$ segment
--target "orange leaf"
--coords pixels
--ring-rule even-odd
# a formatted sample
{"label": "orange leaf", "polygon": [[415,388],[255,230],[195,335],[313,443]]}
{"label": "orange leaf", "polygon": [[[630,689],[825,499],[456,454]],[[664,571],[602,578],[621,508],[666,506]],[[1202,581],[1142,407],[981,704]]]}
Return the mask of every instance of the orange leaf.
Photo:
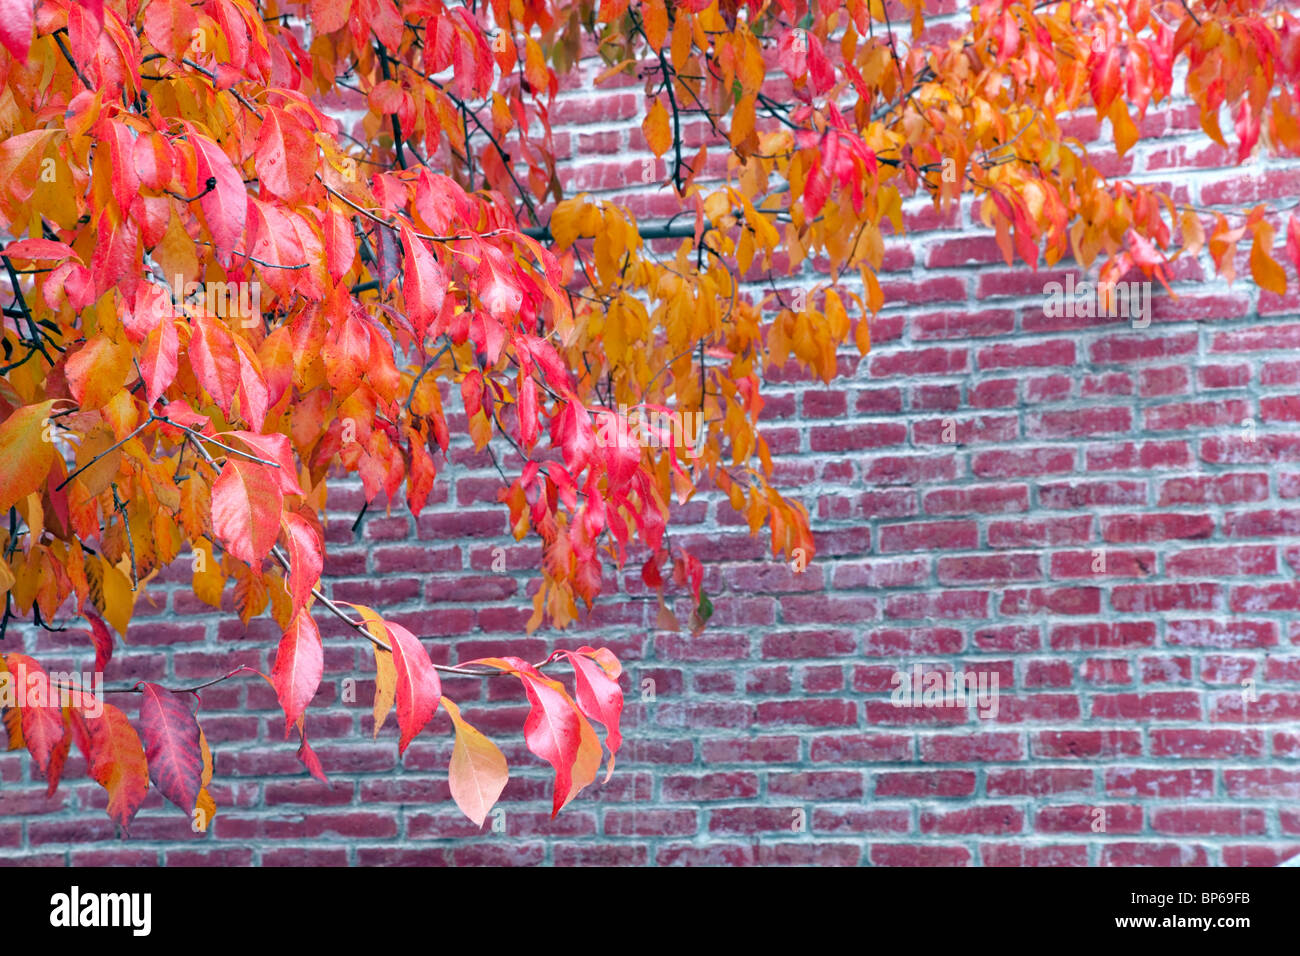
{"label": "orange leaf", "polygon": [[647,144],[656,157],[661,157],[672,146],[673,138],[669,115],[661,99],[657,97],[648,112],[641,125]]}
{"label": "orange leaf", "polygon": [[1280,296],[1285,294],[1287,284],[1285,270],[1271,255],[1274,231],[1267,223],[1259,222],[1255,228],[1250,257],[1250,265],[1252,276],[1260,287]]}

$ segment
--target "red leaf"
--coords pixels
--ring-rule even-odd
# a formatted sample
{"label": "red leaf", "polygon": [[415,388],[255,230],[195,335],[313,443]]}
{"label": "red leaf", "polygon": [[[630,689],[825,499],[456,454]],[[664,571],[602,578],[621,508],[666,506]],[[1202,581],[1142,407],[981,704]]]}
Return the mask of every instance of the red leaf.
{"label": "red leaf", "polygon": [[256,463],[245,461],[231,454],[211,490],[212,527],[217,540],[230,555],[258,569],[274,544],[278,531],[282,500],[281,491],[272,474],[275,469]]}
{"label": "red leaf", "polygon": [[[144,28],[145,36],[159,52],[178,62],[182,59],[192,41],[192,32],[197,28],[198,18],[192,6],[186,2],[175,3],[168,0],[151,0],[144,12]],[[194,809],[192,805],[186,811]]]}
{"label": "red leaf", "polygon": [[91,755],[89,775],[109,792],[108,813],[120,826],[127,827],[146,797],[149,780],[147,758],[138,736],[121,710],[109,703],[102,703],[103,713],[97,717],[84,714]]}
{"label": "red leaf", "polygon": [[152,407],[174,379],[178,370],[179,339],[174,320],[165,318],[148,333],[140,360],[140,370],[146,384],[146,403]]}
{"label": "red leaf", "polygon": [[521,369],[519,375],[518,403],[517,407],[520,443],[525,450],[531,449],[536,442],[538,435],[537,415],[538,411],[536,384],[532,376]]}
{"label": "red leaf", "polygon": [[286,435],[277,433],[263,434],[242,430],[226,433],[246,444],[255,456],[269,462],[273,462],[279,467],[272,469],[274,478],[282,494],[302,496],[304,492],[300,485],[289,439]]}
{"label": "red leaf", "polygon": [[[65,243],[39,238],[28,238],[11,242],[4,248],[4,254],[11,259],[50,261],[59,261],[65,259],[79,259],[74,250]],[[1,5],[5,0],[0,0]]]}
{"label": "red leaf", "polygon": [[294,224],[298,217],[287,213],[278,206],[248,197],[247,204],[252,213],[249,222],[249,254],[267,265],[258,265],[259,275],[276,295],[286,299],[292,296],[301,278],[300,271],[291,267],[300,265],[307,261]]}
{"label": "red leaf", "polygon": [[782,70],[792,81],[799,81],[807,77],[808,57],[808,33],[804,30],[793,29],[784,32],[778,43],[778,63]]}
{"label": "red leaf", "polygon": [[271,676],[279,701],[286,715],[286,739],[295,722],[299,720],[319,687],[323,671],[323,650],[318,629],[309,612],[302,608],[295,615],[280,642]]}
{"label": "red leaf", "polygon": [[351,221],[335,209],[331,209],[323,218],[323,232],[325,239],[326,264],[331,277],[336,280],[340,278],[350,270],[356,257],[356,242]]}
{"label": "red leaf", "polygon": [[200,728],[189,706],[176,694],[154,683],[143,682],[136,686],[141,689],[140,728],[144,743],[150,778],[162,795],[188,814],[194,810],[202,785],[203,763],[200,741]]}
{"label": "red leaf", "polygon": [[311,22],[315,35],[323,36],[342,28],[347,23],[349,10],[352,5],[348,0],[310,0]]}
{"label": "red leaf", "polygon": [[287,545],[290,564],[289,587],[295,612],[305,607],[311,596],[311,591],[320,577],[323,567],[323,551],[321,542],[316,530],[306,519],[296,514],[286,512],[281,519]]}
{"label": "red leaf", "polygon": [[332,789],[333,785],[325,774],[319,759],[309,744],[305,735],[300,728],[301,742],[297,755],[298,758],[308,770],[311,776]]}
{"label": "red leaf", "polygon": [[[57,704],[59,689],[50,687],[50,680],[44,669],[31,658],[18,652],[6,655],[6,665],[12,677],[14,692],[20,703],[18,709],[21,716],[21,727],[24,741],[42,776],[48,777],[54,756],[64,736],[64,724],[60,708]],[[54,700],[51,707],[51,696]]]}
{"label": "red leaf", "polygon": [[102,673],[111,659],[114,648],[114,643],[112,635],[104,621],[96,614],[88,609],[83,610],[83,614],[91,626],[92,641],[96,651],[95,664],[96,673]]}
{"label": "red leaf", "polygon": [[402,239],[405,252],[403,271],[403,291],[408,315],[416,330],[418,338],[422,341],[428,328],[442,309],[448,282],[445,273],[428,247],[408,227],[402,225]]}
{"label": "red leaf", "polygon": [[259,133],[254,154],[255,167],[261,183],[270,194],[294,204],[304,195],[311,180],[317,154],[317,148],[311,133],[288,112],[273,108],[267,108]]}
{"label": "red leaf", "polygon": [[[510,320],[517,316],[523,301],[523,292],[514,276],[507,272],[508,265],[497,260],[504,257],[492,255],[491,247],[484,246],[485,255],[477,273],[477,294],[484,307],[493,317],[503,320]],[[494,355],[489,362],[496,361]]]}
{"label": "red leaf", "polygon": [[642,570],[642,578],[647,587],[654,589],[663,588],[664,582],[658,566],[658,556],[652,555],[644,564]]}
{"label": "red leaf", "polygon": [[441,697],[440,679],[420,641],[408,630],[400,625],[385,620],[384,625],[392,639],[393,662],[397,673],[396,698],[397,717],[400,731],[399,753],[403,752],[412,740],[434,715]]}
{"label": "red leaf", "polygon": [[427,449],[427,445],[413,429],[408,428],[407,432],[410,443],[410,464],[407,477],[407,501],[412,514],[418,517],[432,489],[436,475],[436,464]]}
{"label": "red leaf", "polygon": [[[100,142],[96,151],[103,150],[110,165],[112,193],[121,213],[126,214],[139,192],[140,183],[135,164],[135,142],[131,129],[119,121],[105,119],[98,124],[96,134]],[[170,6],[170,4],[150,3],[150,10],[162,6]],[[190,39],[187,33],[186,42]]]}
{"label": "red leaf", "polygon": [[230,417],[233,400],[240,383],[240,367],[235,345],[227,328],[209,316],[201,315],[196,318],[193,324],[193,333],[188,349],[189,362],[198,382],[211,397],[226,416]]}
{"label": "red leaf", "polygon": [[[69,753],[73,738],[70,730],[66,730],[64,735],[52,752],[47,777],[48,782],[46,796],[51,796],[56,792]],[[72,711],[70,706],[62,711],[62,717],[66,729],[69,725]]]}
{"label": "red leaf", "polygon": [[524,727],[525,742],[533,753],[550,763],[555,768],[555,781],[553,805],[553,818],[565,803],[571,789],[573,768],[581,741],[581,726],[579,716],[567,696],[548,681],[537,679],[526,673],[520,673],[531,708]]}
{"label": "red leaf", "polygon": [[255,431],[260,431],[264,425],[269,403],[269,398],[267,386],[253,358],[243,348],[236,348],[239,370],[238,394],[240,399],[240,414]]}
{"label": "red leaf", "polygon": [[123,292],[133,293],[138,280],[140,257],[140,236],[139,229],[134,219],[117,217],[110,208],[104,208],[97,219],[95,228],[96,240],[92,253],[90,268],[96,295],[102,295],[109,289],[121,283]]}

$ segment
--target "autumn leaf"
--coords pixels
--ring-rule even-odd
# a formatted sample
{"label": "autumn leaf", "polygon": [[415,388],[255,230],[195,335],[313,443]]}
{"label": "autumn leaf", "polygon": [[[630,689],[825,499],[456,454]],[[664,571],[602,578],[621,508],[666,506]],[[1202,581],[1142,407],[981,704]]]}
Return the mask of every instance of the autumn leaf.
{"label": "autumn leaf", "polygon": [[622,743],[619,724],[623,703],[622,691],[615,680],[592,658],[580,653],[568,653],[567,656],[574,668],[575,678],[576,701],[583,715],[604,725],[606,729],[606,744],[610,752],[610,757],[606,779],[613,773],[614,759]]}
{"label": "autumn leaf", "polygon": [[34,20],[34,3],[30,0],[0,0],[0,42],[20,64],[27,60],[32,39]]}
{"label": "autumn leaf", "polygon": [[448,283],[445,274],[432,253],[413,231],[403,226],[402,239],[405,251],[404,268],[404,293],[407,310],[415,328],[417,340],[422,341],[429,327],[437,318],[442,309]]}
{"label": "autumn leaf", "polygon": [[299,726],[301,741],[297,755],[312,777],[321,783],[332,789],[333,785],[329,780],[317,755],[309,743],[301,725],[301,720]]}
{"label": "autumn leaf", "polygon": [[320,577],[324,562],[323,547],[318,533],[305,518],[293,513],[287,513],[281,516],[282,528],[286,540],[290,569],[288,583],[295,612],[307,606],[312,596],[312,591]]}
{"label": "autumn leaf", "polygon": [[281,638],[271,676],[271,680],[286,718],[285,735],[287,739],[293,726],[301,717],[319,687],[323,671],[323,649],[318,628],[307,609],[301,609],[295,615]]}
{"label": "autumn leaf", "polygon": [[1252,277],[1260,287],[1277,295],[1285,295],[1287,283],[1285,272],[1280,264],[1272,257],[1271,250],[1273,242],[1274,231],[1267,223],[1261,222],[1255,227],[1250,256],[1250,265]]}
{"label": "autumn leaf", "polygon": [[181,61],[192,42],[192,35],[198,26],[198,19],[193,8],[187,3],[171,3],[164,0],[151,0],[144,9],[144,35],[156,49],[175,61]]}
{"label": "autumn leaf", "polygon": [[16,695],[19,691],[34,694],[17,708],[21,721],[22,739],[42,776],[49,776],[52,762],[64,736],[64,723],[57,699],[51,699],[59,693],[58,688],[52,687],[49,675],[30,657],[17,653],[8,653],[6,657],[6,665],[12,679],[12,686]]}
{"label": "autumn leaf", "polygon": [[94,718],[84,709],[83,713],[89,738],[90,758],[90,776],[108,792],[108,814],[123,828],[128,827],[147,795],[149,780],[147,758],[139,737],[121,710],[111,703],[102,702],[103,713]]}
{"label": "autumn leaf", "polygon": [[212,755],[205,735],[200,726],[199,733],[199,742],[201,758],[200,791],[193,810],[193,826],[200,832],[206,832],[218,808],[208,789],[213,777],[214,768]]}
{"label": "autumn leaf", "polygon": [[660,99],[656,98],[642,123],[642,131],[649,147],[656,157],[661,157],[671,147],[673,140],[673,135],[667,110]]}
{"label": "autumn leaf", "polygon": [[82,612],[91,626],[92,641],[95,651],[95,657],[94,668],[96,673],[103,673],[112,657],[114,646],[113,636],[102,619],[92,611],[83,608]]}
{"label": "autumn leaf", "polygon": [[146,384],[145,400],[150,406],[154,405],[174,380],[178,370],[179,339],[174,321],[165,317],[148,334],[140,361],[141,372]]}
{"label": "autumn leaf", "polygon": [[455,740],[448,770],[448,783],[453,798],[463,813],[478,826],[482,826],[507,783],[508,771],[506,760],[499,748],[480,732],[465,721],[455,703],[444,697],[442,702],[453,722],[455,730]]}
{"label": "autumn leaf", "polygon": [[581,741],[581,718],[563,691],[549,681],[540,680],[526,673],[520,675],[530,706],[530,710],[524,726],[525,742],[531,751],[552,765],[555,775],[552,817],[556,815],[568,799],[573,779],[573,769]]}
{"label": "autumn leaf", "polygon": [[[242,237],[247,214],[248,198],[242,177],[221,147],[191,126],[188,138],[194,147],[198,188],[203,191],[199,202],[219,256],[226,262]],[[210,180],[214,183],[210,190],[207,185]]]}
{"label": "autumn leaf", "polygon": [[142,682],[136,685],[141,692],[140,727],[151,780],[162,795],[187,814],[195,808],[203,785],[204,761],[201,747],[199,726],[189,706],[176,694],[154,683]]}
{"label": "autumn leaf", "polygon": [[268,466],[244,460],[231,454],[212,487],[212,527],[218,542],[230,555],[258,569],[275,544],[282,505],[282,493]]}
{"label": "autumn leaf", "polygon": [[391,644],[396,680],[395,701],[400,732],[399,753],[403,753],[411,741],[433,717],[441,697],[441,683],[429,657],[420,642],[411,632],[400,625],[386,620],[384,626],[392,639]]}
{"label": "autumn leaf", "polygon": [[287,111],[273,108],[265,112],[254,151],[255,163],[261,183],[273,195],[290,203],[296,203],[302,199],[315,171],[318,150],[311,133]]}
{"label": "autumn leaf", "polygon": [[71,392],[82,410],[98,409],[105,405],[121,388],[131,367],[131,355],[129,350],[105,335],[100,334],[93,337],[81,348],[67,358],[65,372]]}
{"label": "autumn leaf", "polygon": [[373,737],[377,738],[389,712],[393,709],[396,698],[397,676],[392,653],[372,644],[376,667],[376,683],[373,713],[374,730]]}
{"label": "autumn leaf", "polygon": [[7,513],[15,504],[43,486],[54,460],[53,431],[48,419],[56,400],[50,400],[19,408],[0,423],[0,512]]}

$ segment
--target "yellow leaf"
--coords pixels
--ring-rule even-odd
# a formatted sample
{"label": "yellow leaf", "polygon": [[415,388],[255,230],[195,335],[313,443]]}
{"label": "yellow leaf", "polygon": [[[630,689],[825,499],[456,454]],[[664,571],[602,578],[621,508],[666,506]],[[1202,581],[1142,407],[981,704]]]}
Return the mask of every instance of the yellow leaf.
{"label": "yellow leaf", "polygon": [[642,130],[649,148],[657,157],[661,157],[672,146],[673,138],[668,111],[664,106],[661,99],[657,97],[642,123]]}
{"label": "yellow leaf", "polygon": [[217,805],[205,786],[200,791],[194,813],[194,826],[201,832],[206,832],[211,821],[217,813]]}
{"label": "yellow leaf", "polygon": [[208,789],[213,775],[213,763],[210,748],[201,727],[199,733],[199,738],[202,760],[201,787],[194,810],[193,823],[199,832],[206,832],[217,811],[217,806]]}
{"label": "yellow leaf", "polygon": [[[101,604],[100,609],[105,619],[124,639],[133,613],[135,593],[131,589],[131,582],[127,573],[106,561],[102,561]],[[129,556],[124,556],[123,561],[129,563]]]}
{"label": "yellow leaf", "polygon": [[[385,721],[395,702],[397,676],[391,653],[373,644],[376,667],[376,683],[373,714],[374,714],[374,737],[377,737]],[[368,619],[367,626],[375,633]],[[385,635],[375,634],[382,640]],[[444,698],[444,704],[451,703]]]}
{"label": "yellow leaf", "polygon": [[14,584],[16,579],[8,565],[3,558],[0,558],[0,597],[4,596]]}
{"label": "yellow leaf", "polygon": [[193,591],[198,599],[215,608],[220,608],[222,593],[226,580],[212,554],[211,545],[205,540],[199,540],[192,544],[193,551],[192,566],[193,573],[192,584]]}
{"label": "yellow leaf", "polygon": [[598,212],[584,193],[558,203],[552,213],[549,223],[550,234],[558,247],[562,249],[570,247],[578,238],[588,236],[592,233],[591,225],[596,218]]}

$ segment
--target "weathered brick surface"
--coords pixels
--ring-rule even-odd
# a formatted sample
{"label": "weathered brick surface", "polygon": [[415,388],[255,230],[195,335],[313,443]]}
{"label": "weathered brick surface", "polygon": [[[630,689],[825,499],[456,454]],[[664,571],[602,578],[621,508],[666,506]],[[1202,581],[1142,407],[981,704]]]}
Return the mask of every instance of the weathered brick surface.
{"label": "weathered brick surface", "polygon": [[[1300,584],[1300,443],[1296,307],[1241,283],[1181,283],[1178,303],[1156,294],[1154,322],[1143,330],[1119,320],[1046,317],[1041,288],[1060,271],[1009,270],[970,214],[942,222],[925,203],[909,203],[911,233],[890,245],[889,306],[874,323],[871,355],[842,354],[843,376],[825,386],[776,369],[765,415],[778,475],[812,512],[819,553],[802,575],[772,562],[721,500],[706,494],[681,509],[677,539],[703,557],[716,617],[700,637],[660,632],[636,573],[613,578],[590,621],[571,634],[524,636],[535,553],[509,536],[490,459],[457,446],[421,519],[373,506],[354,535],[360,489],[340,484],[332,495],[327,584],[338,597],[375,604],[421,635],[438,663],[503,651],[537,659],[554,646],[608,642],[627,666],[624,748],[613,776],[550,821],[547,773],[521,744],[525,700],[511,681],[448,680],[446,690],[505,750],[514,770],[496,829],[477,834],[450,804],[444,773],[450,742],[445,714],[399,760],[392,723],[371,743],[371,655],[325,617],[327,677],[306,722],[334,789],[305,777],[268,690],[259,680],[231,681],[204,692],[202,718],[215,753],[218,817],[210,836],[198,836],[154,794],[126,841],[119,840],[75,754],[62,789],[49,799],[20,754],[0,754],[0,862],[36,864],[472,865],[476,864],[1273,865],[1300,850]],[[195,682],[245,662],[269,669],[277,633],[263,621],[249,628],[194,601],[183,566],[152,586],[108,678]],[[570,186],[628,197],[641,216],[670,207],[652,187],[621,194],[644,150],[634,123],[638,92],[595,94],[573,82],[556,113]],[[1147,121],[1166,137],[1142,144],[1122,164],[1136,176],[1160,170],[1200,205],[1295,196],[1298,171],[1265,160],[1249,171],[1225,170],[1182,103]],[[891,677],[913,666],[999,675],[998,714],[984,717],[971,707],[899,708],[890,703]],[[30,633],[27,647],[57,663],[72,645],[56,634]],[[1092,138],[1087,117],[1069,132]]]}

